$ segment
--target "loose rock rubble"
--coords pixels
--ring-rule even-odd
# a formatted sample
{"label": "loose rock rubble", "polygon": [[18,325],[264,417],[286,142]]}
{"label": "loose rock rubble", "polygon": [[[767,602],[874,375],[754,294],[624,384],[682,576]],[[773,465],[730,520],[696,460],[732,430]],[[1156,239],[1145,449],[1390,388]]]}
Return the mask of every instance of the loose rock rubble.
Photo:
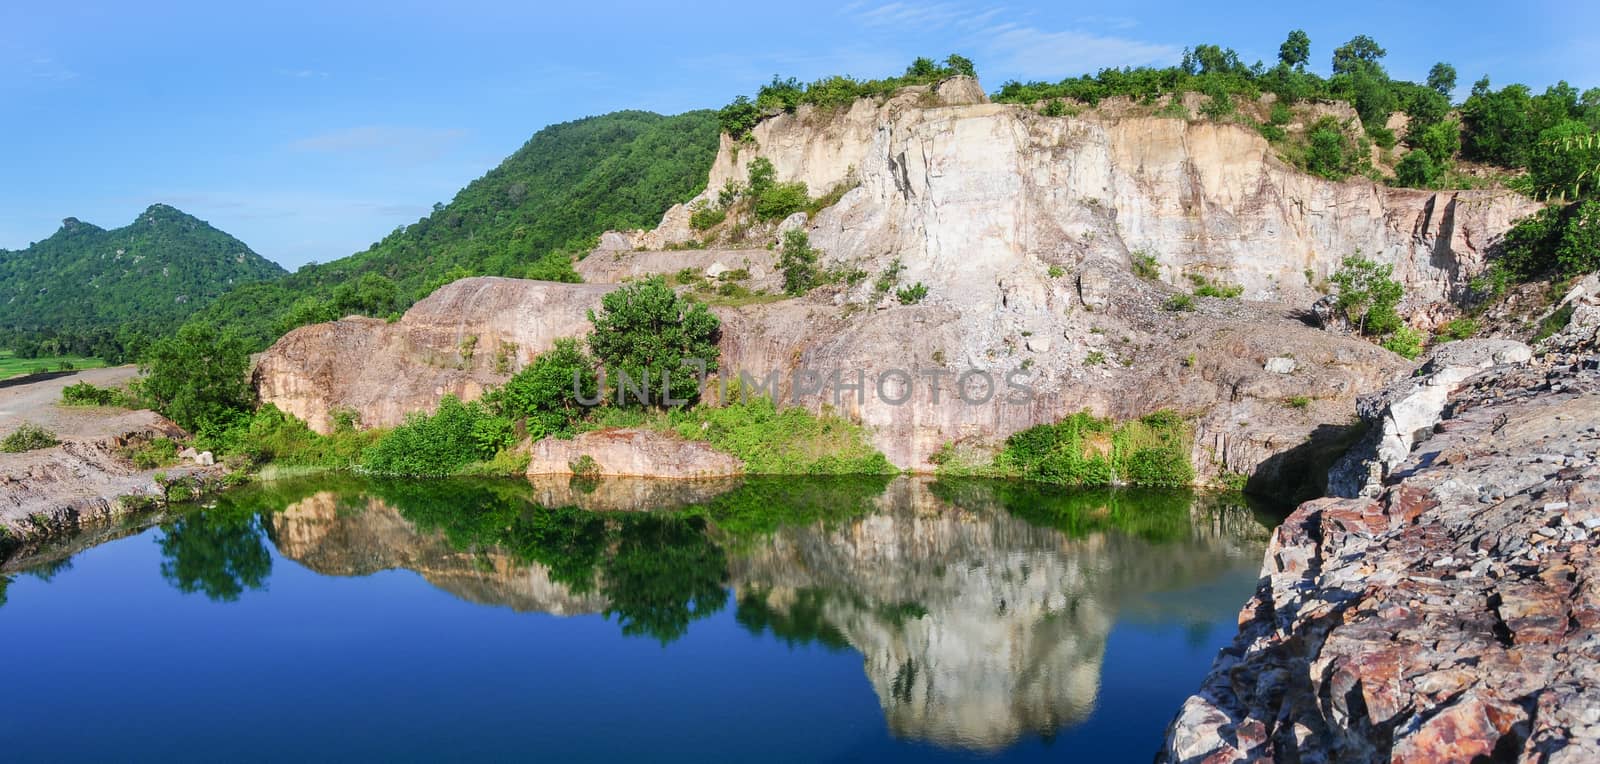
{"label": "loose rock rubble", "polygon": [[1444,408],[1442,420],[1415,441],[1407,458],[1389,471],[1377,496],[1318,500],[1300,506],[1273,535],[1257,592],[1241,613],[1239,636],[1220,656],[1200,691],[1188,699],[1169,729],[1161,760],[1173,762],[1300,761],[1468,761],[1476,759],[1555,762],[1600,761],[1600,394],[1600,371],[1591,367],[1597,335],[1583,313],[1559,342],[1543,345],[1544,359],[1490,369],[1465,380]]}

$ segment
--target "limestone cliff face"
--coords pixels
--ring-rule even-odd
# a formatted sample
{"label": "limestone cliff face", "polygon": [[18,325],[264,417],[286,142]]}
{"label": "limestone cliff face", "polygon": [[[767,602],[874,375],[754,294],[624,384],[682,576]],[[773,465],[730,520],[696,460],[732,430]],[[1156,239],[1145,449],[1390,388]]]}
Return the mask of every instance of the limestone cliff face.
{"label": "limestone cliff face", "polygon": [[[828,405],[867,426],[876,445],[900,468],[932,470],[928,458],[949,441],[989,448],[1011,433],[1087,408],[1100,416],[1136,417],[1167,406],[1193,416],[1198,473],[1301,474],[1287,451],[1347,424],[1356,396],[1391,383],[1410,368],[1404,360],[1367,342],[1309,328],[1295,317],[1320,296],[1315,287],[1355,251],[1391,264],[1408,288],[1411,320],[1427,326],[1481,266],[1485,248],[1532,203],[1508,193],[1396,191],[1361,180],[1334,184],[1282,165],[1262,138],[1244,127],[1141,117],[1046,118],[1019,107],[987,103],[973,81],[957,78],[933,94],[914,89],[880,103],[866,99],[833,114],[807,108],[761,122],[748,143],[725,140],[700,203],[712,201],[725,183],[743,179],[756,156],[772,160],[779,180],[804,180],[815,195],[841,184],[854,187],[813,219],[785,222],[806,227],[826,266],[867,276],[816,290],[804,297],[714,308],[723,321],[721,361],[728,376],[779,374],[779,394],[816,410]],[[577,267],[590,284],[568,285],[475,278],[446,286],[392,326],[354,319],[296,330],[270,349],[256,372],[262,397],[326,430],[334,408],[354,408],[366,426],[396,425],[408,411],[431,409],[445,393],[474,397],[561,336],[587,333],[586,312],[612,284],[649,274],[746,268],[750,287],[778,291],[773,255],[759,225],[750,249],[646,251],[704,236],[688,227],[689,206],[678,206],[652,232],[612,233]],[[1166,312],[1161,305],[1193,275],[1244,286],[1246,300],[1199,299],[1195,312]],[[925,284],[928,297],[910,306],[873,288],[894,260],[902,265],[901,285]],[[840,375],[819,393],[795,395],[801,370]],[[1134,251],[1155,257],[1161,280],[1135,279],[1128,266]],[[969,374],[967,391],[974,404],[958,398],[960,375]],[[495,364],[502,347],[512,348],[513,363]],[[477,341],[470,359],[460,350],[469,337]],[[1008,375],[1029,390],[1013,395]]]}
{"label": "limestone cliff face", "polygon": [[[1417,308],[1458,296],[1467,279],[1482,269],[1485,250],[1515,219],[1537,208],[1533,202],[1508,192],[1395,190],[1361,179],[1332,183],[1279,162],[1266,140],[1246,126],[1150,117],[1044,117],[1020,106],[985,103],[970,80],[948,82],[932,108],[922,92],[906,92],[881,104],[863,99],[842,113],[822,113],[808,107],[763,121],[752,131],[753,147],[725,137],[702,198],[709,202],[728,182],[741,182],[757,156],[772,161],[779,181],[803,180],[816,195],[842,182],[860,185],[816,220],[813,238],[833,257],[846,260],[885,254],[899,256],[907,267],[906,280],[966,288],[933,291],[955,303],[982,309],[995,305],[1006,282],[1031,281],[1049,264],[1071,265],[1093,256],[1126,263],[1129,252],[1142,251],[1157,258],[1163,280],[1179,285],[1190,272],[1243,285],[1249,298],[1306,304],[1318,296],[1305,271],[1320,282],[1354,252],[1392,264]],[[663,244],[692,238],[685,216],[669,213],[653,238]]]}

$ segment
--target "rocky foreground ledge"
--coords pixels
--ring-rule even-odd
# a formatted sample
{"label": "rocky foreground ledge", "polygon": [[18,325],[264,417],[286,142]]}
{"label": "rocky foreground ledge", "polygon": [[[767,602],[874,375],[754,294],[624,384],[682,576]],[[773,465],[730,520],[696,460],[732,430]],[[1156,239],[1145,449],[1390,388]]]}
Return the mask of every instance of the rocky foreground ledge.
{"label": "rocky foreground ledge", "polygon": [[1431,431],[1425,430],[1373,497],[1315,500],[1299,507],[1277,530],[1268,549],[1258,590],[1242,612],[1239,637],[1219,657],[1202,689],[1187,700],[1168,732],[1160,760],[1172,762],[1301,761],[1505,761],[1570,762],[1600,760],[1600,392],[1599,306],[1585,305],[1539,361],[1495,367],[1462,381]]}

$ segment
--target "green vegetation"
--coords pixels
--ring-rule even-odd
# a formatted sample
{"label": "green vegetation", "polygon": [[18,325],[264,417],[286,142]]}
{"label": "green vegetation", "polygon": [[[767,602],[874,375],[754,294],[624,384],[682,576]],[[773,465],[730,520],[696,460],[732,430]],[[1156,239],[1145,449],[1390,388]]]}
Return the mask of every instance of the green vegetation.
{"label": "green vegetation", "polygon": [[[1312,43],[1302,30],[1294,30],[1281,45],[1277,62],[1248,65],[1233,50],[1206,43],[1187,50],[1179,67],[1110,69],[1057,82],[1006,82],[992,100],[1033,105],[1043,102],[1051,113],[1067,111],[1066,101],[1094,106],[1104,99],[1121,96],[1152,107],[1166,98],[1157,115],[1189,118],[1179,100],[1186,91],[1207,95],[1201,115],[1214,120],[1254,121],[1238,107],[1270,94],[1274,99],[1266,120],[1254,124],[1290,162],[1324,178],[1342,179],[1354,174],[1377,174],[1369,163],[1368,143],[1388,151],[1404,140],[1407,150],[1395,166],[1394,184],[1428,188],[1444,184],[1457,157],[1510,170],[1528,169],[1523,188],[1536,195],[1575,198],[1592,192],[1600,171],[1600,87],[1581,93],[1563,81],[1534,96],[1523,84],[1492,90],[1486,77],[1477,83],[1455,117],[1449,96],[1456,85],[1456,69],[1445,62],[1433,65],[1424,84],[1391,79],[1381,64],[1388,52],[1371,38],[1360,34],[1332,51],[1332,77],[1324,78],[1307,71]],[[1320,101],[1348,102],[1359,116],[1365,135],[1331,117],[1320,117],[1299,138],[1288,133],[1295,104]],[[1404,135],[1398,136],[1384,127],[1390,114],[1404,111],[1409,121]]]}
{"label": "green vegetation", "polygon": [[1142,250],[1137,250],[1131,253],[1130,258],[1132,272],[1139,278],[1151,281],[1156,281],[1160,279],[1159,265],[1154,255]]}
{"label": "green vegetation", "polygon": [[785,292],[790,295],[803,295],[819,283],[819,275],[817,265],[819,252],[810,245],[808,233],[800,229],[793,229],[785,232],[777,268],[782,272]]}
{"label": "green vegetation", "polygon": [[156,409],[190,432],[205,434],[221,431],[251,410],[254,402],[254,392],[247,381],[250,364],[247,346],[237,337],[201,323],[190,323],[181,328],[176,335],[156,342],[141,360],[141,370],[144,374],[139,387],[140,396]]}
{"label": "green vegetation", "polygon": [[485,275],[576,281],[571,257],[585,253],[604,230],[653,227],[667,208],[700,193],[717,148],[717,122],[714,112],[700,111],[669,117],[632,110],[553,125],[537,132],[521,149],[414,224],[402,227],[364,251],[323,265],[309,265],[278,281],[239,287],[198,314],[195,320],[235,331],[255,351],[296,326],[351,314],[391,317],[443,284],[468,276]]}
{"label": "green vegetation", "polygon": [[136,407],[137,401],[129,392],[114,388],[101,388],[87,382],[80,382],[64,387],[62,393],[62,404],[69,406],[113,406],[131,408]]}
{"label": "green vegetation", "polygon": [[1195,301],[1191,295],[1182,293],[1175,293],[1163,302],[1162,309],[1172,312],[1191,312],[1195,310]]}
{"label": "green vegetation", "polygon": [[510,420],[522,422],[527,435],[533,439],[549,436],[566,437],[574,431],[574,425],[588,410],[579,400],[595,401],[598,396],[598,384],[595,373],[595,364],[571,338],[557,341],[551,350],[541,355],[501,386],[490,391],[483,399],[493,411]]}
{"label": "green vegetation", "polygon": [[727,215],[723,209],[717,208],[700,208],[691,213],[690,222],[691,227],[697,231],[704,231],[719,225],[726,219]]}
{"label": "green vegetation", "polygon": [[770,398],[753,396],[743,399],[736,387],[730,389],[728,403],[720,406],[704,405],[650,412],[613,409],[597,412],[589,427],[643,427],[676,434],[684,439],[703,441],[742,460],[746,473],[758,475],[824,475],[889,474],[896,471],[883,455],[870,445],[864,429],[829,411],[818,415],[798,406],[780,408]]}
{"label": "green vegetation", "polygon": [[446,395],[433,415],[413,414],[403,424],[389,432],[362,453],[361,468],[376,474],[435,477],[455,474],[474,462],[491,458],[514,443],[513,425],[509,419],[492,413],[481,402],[463,403],[454,396]]}
{"label": "green vegetation", "polygon": [[[0,347],[10,347],[20,357],[55,365],[55,356],[90,356],[125,362],[133,359],[149,337],[162,335],[237,284],[277,280],[285,272],[233,237],[168,205],[149,206],[131,225],[109,231],[69,217],[55,234],[18,252],[0,251]],[[0,377],[11,375],[0,367]]]}
{"label": "green vegetation", "polygon": [[1235,299],[1242,295],[1243,291],[1242,285],[1233,284],[1222,282],[1214,282],[1200,274],[1189,274],[1188,278],[1194,286],[1194,295],[1200,297],[1211,297],[1227,299]]}
{"label": "green vegetation", "polygon": [[122,449],[120,453],[140,469],[154,469],[177,465],[179,448],[177,442],[167,438],[155,438],[150,440],[136,443]]}
{"label": "green vegetation", "polygon": [[1173,411],[1158,411],[1137,420],[1119,423],[1080,412],[1055,424],[1038,426],[1012,435],[990,465],[963,465],[946,455],[939,467],[939,475],[1011,477],[1068,486],[1093,486],[1122,485],[1181,487],[1194,483],[1195,475],[1190,459],[1190,431],[1184,419]]}
{"label": "green vegetation", "polygon": [[93,357],[53,355],[56,340],[49,340],[38,351],[46,354],[30,357],[23,357],[11,351],[0,350],[0,380],[23,375],[105,367],[105,361]]}
{"label": "green vegetation", "polygon": [[1476,319],[1462,317],[1455,319],[1440,327],[1438,334],[1440,340],[1447,341],[1467,339],[1476,336],[1481,328],[1480,324]]}
{"label": "green vegetation", "polygon": [[1570,322],[1575,310],[1575,304],[1568,305],[1553,311],[1541,320],[1533,339],[1536,342],[1546,339],[1565,329]]}
{"label": "green vegetation", "polygon": [[909,287],[899,289],[896,293],[897,298],[901,304],[906,305],[916,304],[926,297],[928,290],[922,282],[918,282]]}
{"label": "green vegetation", "polygon": [[1388,335],[1404,325],[1396,309],[1404,294],[1402,285],[1392,278],[1393,266],[1389,264],[1379,264],[1358,254],[1343,259],[1342,268],[1329,279],[1338,289],[1337,307],[1361,333],[1370,336]]}
{"label": "green vegetation", "polygon": [[875,80],[857,80],[848,76],[831,76],[804,85],[795,78],[781,79],[775,76],[770,83],[761,87],[755,99],[739,96],[717,113],[720,130],[737,139],[742,138],[761,121],[781,113],[793,113],[800,105],[807,104],[824,109],[847,107],[858,99],[887,97],[903,87],[918,85],[936,85],[944,80],[957,75],[976,76],[972,61],[953,53],[945,59],[942,65],[930,59],[918,58],[898,77]]}
{"label": "green vegetation", "polygon": [[17,429],[0,439],[0,452],[7,453],[18,453],[52,447],[60,443],[54,433],[44,428],[29,422],[22,422]]}
{"label": "green vegetation", "polygon": [[285,468],[305,470],[351,469],[359,466],[362,453],[383,435],[383,430],[358,431],[354,417],[345,412],[335,417],[334,432],[325,436],[312,431],[304,421],[283,412],[271,404],[265,404],[250,416],[235,418],[225,430],[199,437],[194,441],[197,448],[220,454],[241,455],[255,465],[270,465],[279,470]]}
{"label": "green vegetation", "polygon": [[1381,344],[1384,348],[1409,359],[1414,359],[1422,353],[1424,338],[1421,333],[1405,325],[1402,325],[1382,340]]}
{"label": "green vegetation", "polygon": [[[626,285],[603,296],[601,311],[588,313],[595,330],[588,336],[589,349],[604,368],[615,395],[612,400],[626,406],[628,397],[643,404],[668,405],[664,392],[670,392],[673,400],[693,402],[697,397],[701,377],[718,370],[720,322],[701,302],[680,297],[658,277]],[[670,378],[670,385],[663,385],[663,378]]]}

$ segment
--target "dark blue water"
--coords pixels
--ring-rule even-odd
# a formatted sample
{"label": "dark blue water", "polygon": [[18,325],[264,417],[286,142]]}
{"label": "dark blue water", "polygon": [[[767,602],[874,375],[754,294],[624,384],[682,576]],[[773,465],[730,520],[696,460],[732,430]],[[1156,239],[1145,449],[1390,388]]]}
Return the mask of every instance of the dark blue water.
{"label": "dark blue water", "polygon": [[[528,759],[565,761],[1150,760],[1171,717],[1232,635],[1238,609],[1252,590],[1265,530],[1247,509],[1183,494],[1062,494],[1005,484],[892,481],[769,481],[708,488],[676,500],[631,487],[579,485],[537,489],[515,483],[368,484],[342,479],[243,490],[156,527],[55,560],[47,552],[8,562],[0,616],[0,735],[6,760],[351,760]],[[549,510],[546,503],[626,510],[640,504],[686,506],[654,512]]]}

